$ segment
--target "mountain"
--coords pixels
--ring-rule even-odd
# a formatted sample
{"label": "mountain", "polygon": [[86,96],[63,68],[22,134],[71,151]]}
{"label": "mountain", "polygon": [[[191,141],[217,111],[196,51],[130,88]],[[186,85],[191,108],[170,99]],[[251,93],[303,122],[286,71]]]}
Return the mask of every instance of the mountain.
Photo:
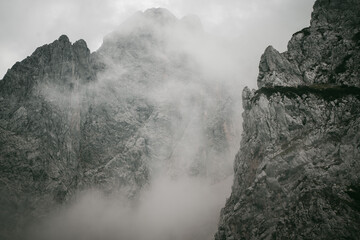
{"label": "mountain", "polygon": [[91,54],[84,40],[79,40],[72,44],[65,35],[51,43],[38,48],[33,54],[12,67],[0,82],[0,217],[0,235],[2,239],[22,238],[27,228],[44,219],[52,212],[65,206],[74,199],[79,192],[89,189],[97,189],[108,195],[120,194],[136,204],[142,191],[150,186],[155,177],[162,174],[175,178],[182,176],[208,179],[213,182],[219,182],[231,175],[232,156],[238,141],[239,129],[236,108],[238,101],[219,80],[208,81],[201,71],[197,59],[191,54],[182,38],[204,40],[204,33],[198,19],[192,15],[179,20],[166,9],[150,9],[144,12],[139,12],[122,24],[117,30],[105,37],[102,46]]}
{"label": "mountain", "polygon": [[[360,3],[356,0],[316,0],[310,26],[292,35],[286,52],[280,53],[271,46],[266,49],[260,60],[257,90],[243,89],[241,100],[232,74],[215,70],[222,64],[213,57],[218,43],[203,31],[200,20],[194,15],[179,19],[166,9],[156,8],[136,13],[104,38],[102,46],[92,54],[83,39],[72,43],[64,34],[53,42],[36,49],[33,54],[10,68],[0,83],[0,239],[115,239],[162,240],[175,239],[190,240],[209,239],[215,231],[220,200],[226,197],[225,185],[234,173],[234,180],[231,195],[221,213],[216,240],[259,239],[359,239],[360,205],[360,128],[360,86],[359,79],[360,53]],[[243,106],[242,127],[238,104]],[[238,149],[234,165],[232,159]],[[223,65],[234,64],[226,61]],[[242,128],[241,143],[238,148]]]}
{"label": "mountain", "polygon": [[219,227],[215,240],[264,239],[359,239],[360,225],[360,140],[360,68],[360,2],[351,0],[317,0],[314,6],[310,26],[294,34],[288,44],[288,50],[281,54],[271,46],[266,49],[260,60],[257,90],[244,89],[242,94],[243,102],[243,130],[240,150],[236,155],[234,168],[235,174],[231,195],[222,211]]}

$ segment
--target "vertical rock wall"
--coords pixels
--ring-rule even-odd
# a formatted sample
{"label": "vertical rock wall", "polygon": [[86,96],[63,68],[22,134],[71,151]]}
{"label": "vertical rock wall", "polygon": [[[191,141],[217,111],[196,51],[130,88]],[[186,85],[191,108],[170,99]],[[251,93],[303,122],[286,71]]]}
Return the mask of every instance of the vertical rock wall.
{"label": "vertical rock wall", "polygon": [[263,239],[359,239],[360,221],[360,90],[359,67],[360,47],[359,43],[360,29],[360,1],[319,0],[315,3],[310,26],[294,34],[288,45],[288,51],[280,53],[271,47],[267,48],[260,61],[258,83],[259,89],[251,91],[246,87],[243,92],[243,132],[240,150],[236,156],[234,165],[235,177],[231,195],[222,211],[218,232],[214,238],[218,240]]}

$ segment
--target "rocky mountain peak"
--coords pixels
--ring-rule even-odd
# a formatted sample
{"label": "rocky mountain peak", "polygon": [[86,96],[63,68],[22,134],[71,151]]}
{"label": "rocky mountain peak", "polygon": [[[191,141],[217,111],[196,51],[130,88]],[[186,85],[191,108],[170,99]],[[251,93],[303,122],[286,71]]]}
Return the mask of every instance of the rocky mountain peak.
{"label": "rocky mountain peak", "polygon": [[38,48],[28,57],[22,61],[17,63],[6,73],[2,82],[2,86],[1,90],[6,94],[10,94],[14,93],[25,96],[32,91],[34,86],[38,86],[40,84],[72,85],[75,81],[84,81],[86,82],[93,78],[93,71],[89,68],[90,52],[84,40],[80,40],[72,44],[66,35],[61,35],[59,38],[50,44],[46,44]]}
{"label": "rocky mountain peak", "polygon": [[282,86],[294,86],[302,84],[303,80],[299,69],[274,48],[272,46],[268,46],[265,51],[261,58],[259,66],[259,73],[257,83],[259,88],[263,87]]}
{"label": "rocky mountain peak", "polygon": [[90,52],[90,50],[88,49],[86,41],[82,39],[79,39],[81,40],[76,40],[78,41],[74,42],[73,47],[77,48],[78,49],[82,49]]}
{"label": "rocky mountain peak", "polygon": [[70,41],[67,35],[64,34],[62,35],[58,38],[58,41],[65,43],[70,43]]}
{"label": "rocky mountain peak", "polygon": [[[5,234],[14,234],[14,229],[25,229],[24,225],[33,221],[19,221],[24,216],[29,219],[39,219],[60,205],[68,203],[82,190],[97,189],[105,194],[119,195],[138,204],[140,194],[147,189],[152,180],[163,174],[167,177],[203,179],[209,182],[222,181],[232,174],[232,157],[238,142],[239,130],[236,108],[238,97],[223,87],[207,80],[208,76],[197,71],[197,59],[181,45],[194,34],[189,34],[188,28],[199,29],[201,24],[197,18],[188,16],[180,21],[166,9],[153,8],[136,14],[121,25],[118,30],[106,37],[100,49],[91,54],[84,40],[79,40],[72,44],[66,34],[51,43],[40,47],[29,57],[13,66],[0,83],[0,175],[0,212],[9,211],[8,215],[0,219],[6,226],[0,225],[0,239]],[[202,229],[196,230],[201,236],[210,234]],[[206,237],[195,237],[202,240]]]}

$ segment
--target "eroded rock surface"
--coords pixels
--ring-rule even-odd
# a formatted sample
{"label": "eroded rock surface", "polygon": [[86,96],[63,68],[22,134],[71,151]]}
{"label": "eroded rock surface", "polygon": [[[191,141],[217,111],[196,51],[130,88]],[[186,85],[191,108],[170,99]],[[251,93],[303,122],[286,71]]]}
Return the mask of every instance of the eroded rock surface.
{"label": "eroded rock surface", "polygon": [[259,69],[258,84],[259,88],[266,86],[296,86],[300,84],[321,84],[326,83],[340,85],[356,86],[359,87],[359,40],[360,32],[359,5],[357,1],[325,1],[316,1],[312,15],[311,23],[310,27],[305,28],[293,34],[292,38],[288,44],[288,50],[281,54],[271,47],[268,47],[261,58]]}
{"label": "eroded rock surface", "polygon": [[231,196],[222,212],[219,229],[214,239],[220,240],[261,239],[359,239],[360,225],[360,181],[359,177],[360,165],[360,120],[359,39],[360,1],[319,0],[315,3],[310,26],[294,34],[288,45],[288,51],[280,53],[271,47],[266,49],[259,66],[258,89],[252,91],[245,87],[243,93],[243,132],[240,149],[235,160],[235,178]]}

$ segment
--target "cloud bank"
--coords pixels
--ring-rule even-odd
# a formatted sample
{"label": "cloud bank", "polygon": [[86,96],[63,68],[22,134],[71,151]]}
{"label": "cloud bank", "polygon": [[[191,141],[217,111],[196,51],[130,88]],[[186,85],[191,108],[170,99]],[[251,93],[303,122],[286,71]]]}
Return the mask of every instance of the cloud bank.
{"label": "cloud bank", "polygon": [[115,29],[127,18],[137,11],[153,7],[166,7],[178,17],[190,14],[196,14],[202,21],[205,31],[223,36],[228,40],[229,44],[238,45],[239,49],[237,54],[241,56],[244,78],[252,78],[251,82],[255,82],[254,77],[256,77],[258,62],[261,54],[268,45],[272,45],[281,51],[286,50],[286,42],[292,33],[309,24],[310,14],[314,0],[295,1],[289,0],[212,0],[208,1],[202,0],[157,0],[151,1],[139,0],[129,1],[105,0],[100,2],[96,0],[59,1],[51,0],[37,0],[31,1],[16,0],[12,1],[0,1],[0,28],[2,32],[0,39],[0,79],[5,74],[6,70],[12,66],[16,61],[20,61],[30,54],[39,46],[51,42],[62,34],[67,34],[73,42],[81,38],[86,40],[91,51],[95,51],[101,44],[104,36]]}

